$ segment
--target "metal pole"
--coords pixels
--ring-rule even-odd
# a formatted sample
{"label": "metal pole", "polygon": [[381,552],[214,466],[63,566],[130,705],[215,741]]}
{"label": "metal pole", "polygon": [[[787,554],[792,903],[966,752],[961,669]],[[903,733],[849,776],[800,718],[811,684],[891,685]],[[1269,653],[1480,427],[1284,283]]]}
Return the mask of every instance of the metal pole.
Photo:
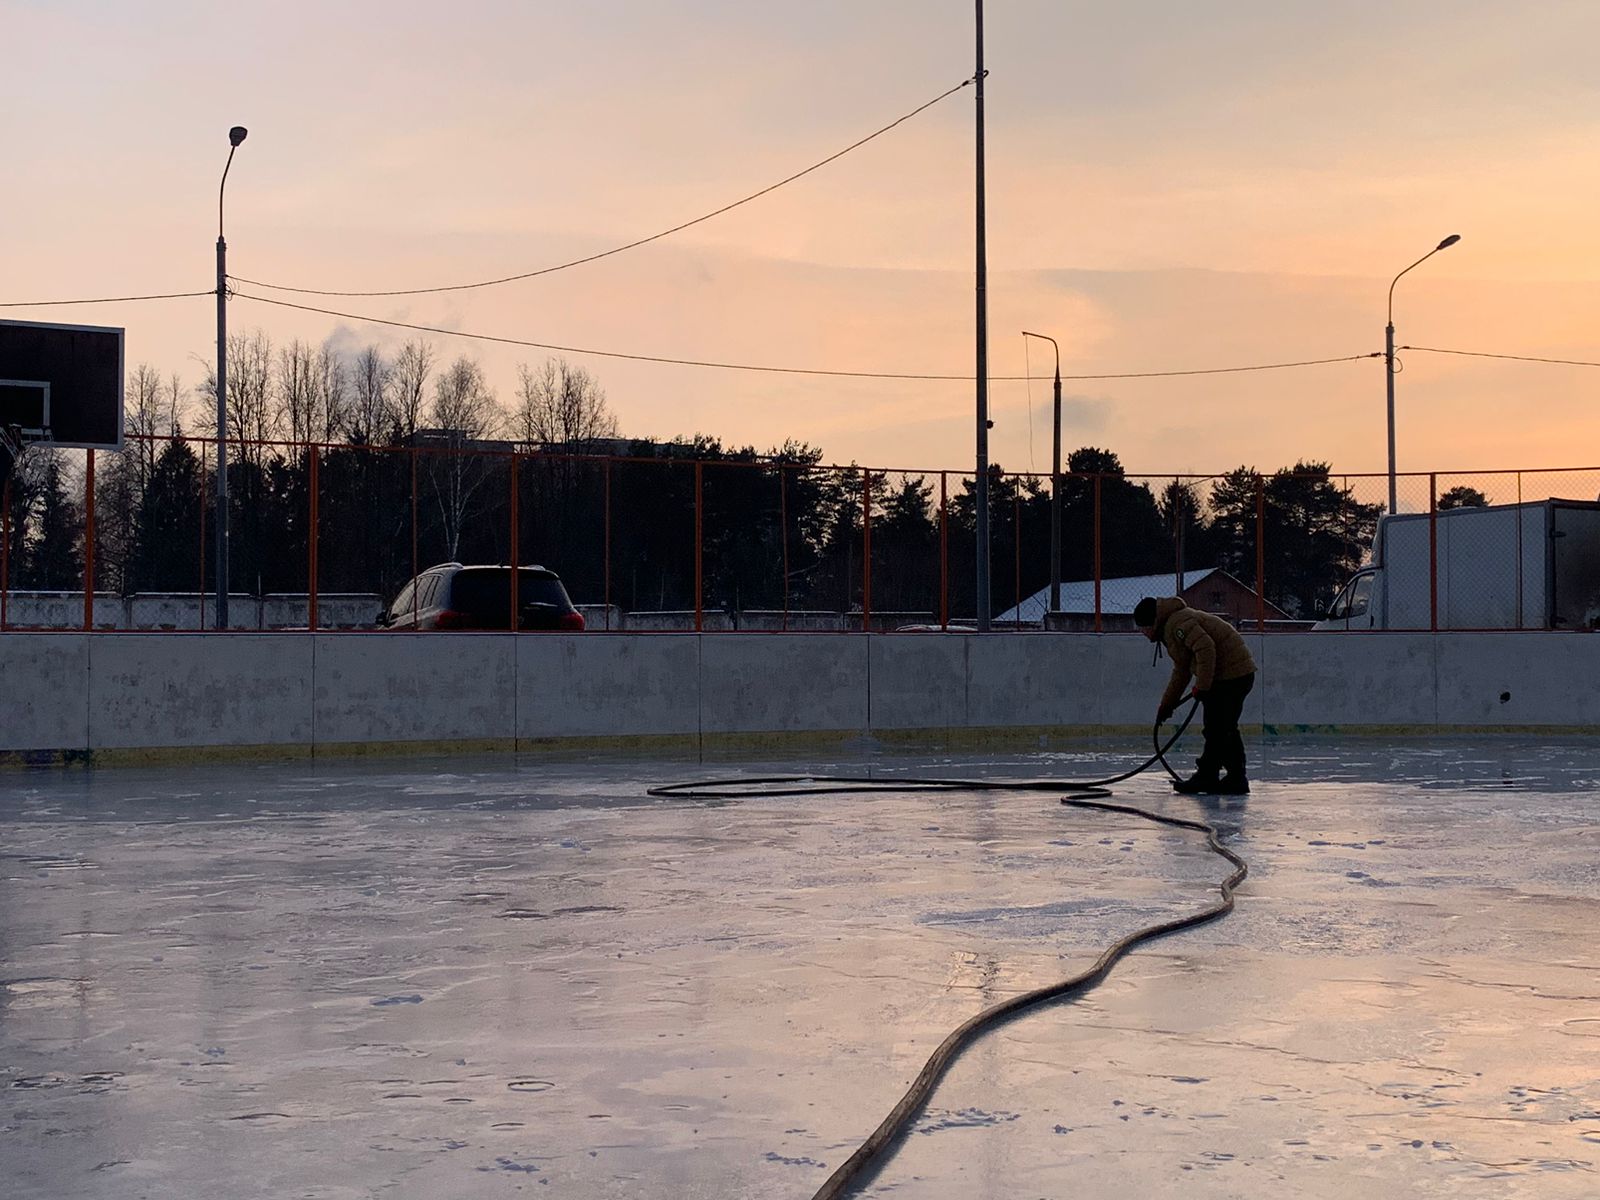
{"label": "metal pole", "polygon": [[9,474],[0,486],[0,632],[6,628],[8,613],[10,533],[11,529],[11,485]]}
{"label": "metal pole", "polygon": [[1517,627],[1520,631],[1524,626],[1523,542],[1522,474],[1519,469],[1516,474],[1517,510],[1516,530],[1517,592],[1516,610],[1517,618]]}
{"label": "metal pole", "polygon": [[509,562],[510,570],[509,589],[510,611],[508,618],[509,630],[516,633],[520,628],[519,508],[518,456],[514,448],[510,454],[509,469]]}
{"label": "metal pole", "polygon": [[1391,318],[1386,326],[1385,359],[1386,381],[1387,419],[1388,505],[1388,511],[1391,515],[1396,512],[1397,497],[1396,470],[1395,391],[1394,350],[1394,326]]}
{"label": "metal pole", "polygon": [[1013,496],[1014,585],[1014,604],[1016,613],[1015,628],[1020,630],[1022,622],[1021,603],[1021,567],[1022,557],[1021,546],[1022,542],[1020,496],[1020,488]]}
{"label": "metal pole", "polygon": [[1430,563],[1430,630],[1434,632],[1438,631],[1438,585],[1437,562],[1437,473],[1430,473],[1429,541]]}
{"label": "metal pole", "polygon": [[319,497],[319,468],[320,450],[313,445],[308,447],[307,469],[309,502],[308,533],[308,626],[314,633],[318,627],[318,587],[319,567],[318,563]]}
{"label": "metal pole", "polygon": [[949,621],[948,525],[947,472],[940,471],[940,629],[948,629]]}
{"label": "metal pole", "polygon": [[1257,622],[1258,632],[1264,631],[1265,615],[1265,552],[1264,539],[1265,517],[1265,503],[1264,476],[1257,475],[1257,513],[1256,560]]}
{"label": "metal pole", "polygon": [[1093,558],[1094,580],[1094,631],[1098,633],[1102,632],[1102,547],[1101,524],[1102,476],[1097,473],[1094,477],[1093,504]]}
{"label": "metal pole", "polygon": [[197,596],[199,600],[199,631],[205,631],[204,600],[206,592],[204,579],[205,569],[206,537],[205,496],[206,488],[204,478],[207,467],[207,448],[202,440],[200,448],[199,507],[199,573],[197,583]]}
{"label": "metal pole", "polygon": [[1055,339],[1046,335],[1023,331],[1023,336],[1050,341],[1055,352],[1055,369],[1053,385],[1053,441],[1051,483],[1050,584],[1049,612],[1060,611],[1061,558],[1060,554],[1061,496],[1061,481],[1060,476],[1062,421],[1062,384],[1060,370],[1059,347]]}
{"label": "metal pole", "polygon": [[228,629],[228,590],[229,586],[227,452],[226,446],[227,356],[226,306],[227,298],[226,242],[224,237],[223,206],[226,180],[234,154],[248,132],[240,125],[229,130],[230,151],[219,186],[216,288],[217,314],[216,436],[218,449],[215,528],[216,546],[216,618],[213,626],[220,631]]}
{"label": "metal pole", "polygon": [[214,628],[220,630],[228,629],[229,539],[226,427],[227,364],[226,293],[226,243],[220,232],[220,202],[219,198],[219,235],[216,245],[217,258],[216,271],[217,315],[216,429],[217,451],[215,539],[215,601]]}
{"label": "metal pole", "polygon": [[[414,445],[410,451],[411,485],[411,534],[412,580],[414,585],[419,572],[419,516],[418,493],[418,454]],[[419,599],[417,593],[417,588],[413,585],[412,590],[413,605],[413,632],[416,628],[419,611]]]}
{"label": "metal pole", "polygon": [[603,569],[603,604],[605,616],[605,627],[608,632],[611,627],[610,601],[611,587],[611,461],[608,457],[604,462],[603,549],[604,558]]}
{"label": "metal pole", "polygon": [[95,534],[95,501],[94,492],[95,470],[95,450],[90,448],[86,456],[85,505],[84,602],[83,611],[83,627],[86,632],[93,630],[93,606],[95,582],[94,546]]}
{"label": "metal pole", "polygon": [[697,460],[694,465],[694,517],[695,521],[694,568],[695,614],[695,632],[703,633],[703,463]]}
{"label": "metal pole", "polygon": [[780,537],[782,557],[782,583],[783,611],[781,629],[786,632],[789,610],[789,577],[790,566],[787,530],[787,507],[786,476],[784,466],[780,462],[778,469],[780,488]]}
{"label": "metal pole", "polygon": [[1061,560],[1061,479],[1060,475],[1062,427],[1062,389],[1058,355],[1053,386],[1053,444],[1051,498],[1050,609],[1054,612],[1060,610]]}
{"label": "metal pole", "polygon": [[984,23],[983,0],[975,0],[976,30],[976,141],[975,145],[976,221],[975,253],[976,301],[976,478],[975,484],[977,559],[977,601],[976,628],[979,633],[990,629],[991,600],[990,563],[991,532],[989,511],[987,353],[985,160],[984,139]]}
{"label": "metal pole", "polygon": [[1397,510],[1396,479],[1395,422],[1394,380],[1395,372],[1393,306],[1394,289],[1400,278],[1436,253],[1453,245],[1460,240],[1460,235],[1452,234],[1441,240],[1437,246],[1395,276],[1388,291],[1388,297],[1385,354],[1388,448],[1388,512],[1393,515]]}
{"label": "metal pole", "polygon": [[863,467],[862,479],[863,559],[862,632],[870,632],[872,567],[871,558],[871,471]]}

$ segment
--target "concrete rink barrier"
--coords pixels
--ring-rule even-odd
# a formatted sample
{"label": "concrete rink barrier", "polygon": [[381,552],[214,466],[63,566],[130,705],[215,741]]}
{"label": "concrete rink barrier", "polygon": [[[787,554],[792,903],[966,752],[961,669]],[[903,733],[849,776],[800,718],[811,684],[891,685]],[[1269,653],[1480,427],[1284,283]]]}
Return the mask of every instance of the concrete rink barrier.
{"label": "concrete rink barrier", "polygon": [[[595,633],[573,634],[45,633],[0,633],[0,754],[13,763],[205,755],[286,755],[548,749],[713,751],[875,739],[908,744],[1038,744],[1044,739],[1145,731],[1170,665],[1135,634]],[[1584,633],[1283,633],[1246,635],[1261,671],[1244,722],[1259,732],[1435,733],[1456,730],[1583,731],[1600,727],[1600,638]]]}

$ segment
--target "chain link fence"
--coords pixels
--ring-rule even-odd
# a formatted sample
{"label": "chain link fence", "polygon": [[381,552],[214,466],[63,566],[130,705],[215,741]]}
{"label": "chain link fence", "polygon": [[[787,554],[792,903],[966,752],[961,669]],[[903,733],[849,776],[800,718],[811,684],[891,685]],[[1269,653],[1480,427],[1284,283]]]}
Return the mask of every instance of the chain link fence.
{"label": "chain link fence", "polygon": [[[519,450],[510,444],[454,444],[442,437],[394,447],[231,442],[228,484],[230,626],[240,628],[375,629],[378,615],[417,574],[439,563],[538,565],[558,574],[592,630],[922,631],[977,623],[977,493],[971,473],[830,466],[743,454],[697,457],[695,445],[670,444],[649,457]],[[1177,594],[1244,627],[1371,629],[1574,629],[1600,624],[1600,469],[1411,474],[1388,475],[1341,475],[1306,467],[1264,474],[1245,469],[1214,475],[1129,475],[1118,470],[990,475],[990,621],[997,629],[1126,629],[1140,594]],[[0,628],[202,629],[215,627],[216,447],[202,438],[131,436],[121,452],[34,449],[17,464],[0,505]]]}

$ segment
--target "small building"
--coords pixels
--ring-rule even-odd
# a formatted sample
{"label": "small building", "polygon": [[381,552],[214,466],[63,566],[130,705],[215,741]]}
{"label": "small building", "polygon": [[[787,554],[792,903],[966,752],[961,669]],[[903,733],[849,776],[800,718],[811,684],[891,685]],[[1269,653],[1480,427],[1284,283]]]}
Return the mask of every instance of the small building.
{"label": "small building", "polygon": [[[1254,590],[1220,568],[1197,568],[1183,572],[1181,584],[1175,573],[1109,578],[1100,580],[1100,628],[1104,630],[1134,629],[1133,610],[1142,597],[1180,595],[1189,606],[1223,616],[1236,625],[1255,622],[1262,610],[1269,624],[1290,620],[1289,615],[1271,602],[1260,600]],[[1069,631],[1092,631],[1095,627],[1095,581],[1079,580],[1061,583],[1060,610],[1047,615],[1049,592],[1048,586],[992,619],[992,627],[1044,628]]]}

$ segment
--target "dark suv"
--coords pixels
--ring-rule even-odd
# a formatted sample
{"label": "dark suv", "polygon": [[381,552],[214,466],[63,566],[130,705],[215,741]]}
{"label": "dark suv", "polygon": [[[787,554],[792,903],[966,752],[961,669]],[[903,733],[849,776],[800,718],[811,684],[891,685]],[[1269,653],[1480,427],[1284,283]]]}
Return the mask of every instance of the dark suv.
{"label": "dark suv", "polygon": [[[512,567],[450,563],[429,568],[405,586],[377,621],[381,629],[510,631]],[[585,629],[584,617],[575,609],[558,575],[542,567],[517,567],[518,629],[579,632]]]}

